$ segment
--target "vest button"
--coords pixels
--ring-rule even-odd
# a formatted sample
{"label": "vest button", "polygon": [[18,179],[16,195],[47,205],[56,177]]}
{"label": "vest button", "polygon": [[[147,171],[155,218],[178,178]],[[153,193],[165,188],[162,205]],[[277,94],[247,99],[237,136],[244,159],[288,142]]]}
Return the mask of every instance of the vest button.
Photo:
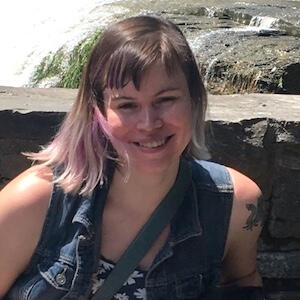
{"label": "vest button", "polygon": [[79,238],[79,240],[86,241],[87,239],[87,237],[83,235],[80,235]]}
{"label": "vest button", "polygon": [[56,283],[60,285],[64,285],[66,282],[66,276],[63,274],[65,273],[67,269],[65,268],[62,273],[56,275],[55,279]]}

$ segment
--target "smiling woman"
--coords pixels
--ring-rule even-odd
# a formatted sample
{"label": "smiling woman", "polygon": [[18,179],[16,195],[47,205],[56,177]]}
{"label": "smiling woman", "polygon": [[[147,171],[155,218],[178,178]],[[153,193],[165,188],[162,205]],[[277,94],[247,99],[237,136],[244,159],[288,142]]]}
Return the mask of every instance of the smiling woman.
{"label": "smiling woman", "polygon": [[179,68],[176,73],[169,76],[161,65],[157,63],[149,68],[142,79],[138,91],[131,80],[123,88],[115,89],[110,89],[106,88],[104,92],[104,98],[107,123],[113,139],[112,144],[114,148],[119,154],[125,152],[127,158],[130,163],[131,169],[142,171],[145,173],[160,172],[166,172],[169,168],[172,174],[177,168],[178,159],[190,142],[192,134],[192,104],[186,80],[183,73]]}
{"label": "smiling woman", "polygon": [[[203,159],[208,158],[204,140],[204,122],[207,97],[194,57],[181,31],[172,22],[156,17],[140,16],[126,19],[109,27],[103,34],[91,54],[81,83],[76,102],[52,142],[38,153],[27,154],[38,163],[20,175],[6,186],[0,193],[0,239],[7,242],[0,244],[0,297],[7,300],[24,299],[91,299],[100,290],[110,289],[111,277],[119,268],[119,261],[129,247],[138,252],[133,243],[145,224],[165,208],[164,215],[156,220],[163,225],[136,264],[136,267],[108,298],[97,299],[145,299],[149,300],[206,299],[263,299],[260,276],[256,270],[256,243],[262,226],[261,219],[250,217],[249,209],[261,217],[259,201],[261,194],[255,183],[235,170]],[[150,233],[157,226],[152,221]],[[179,201],[179,209],[171,209]]]}

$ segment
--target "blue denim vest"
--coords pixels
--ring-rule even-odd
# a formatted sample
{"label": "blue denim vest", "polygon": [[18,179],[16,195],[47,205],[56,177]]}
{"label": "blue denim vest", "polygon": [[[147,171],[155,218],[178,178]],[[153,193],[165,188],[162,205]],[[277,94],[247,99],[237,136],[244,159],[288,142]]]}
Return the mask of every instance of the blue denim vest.
{"label": "blue denim vest", "polygon": [[[154,260],[146,275],[146,286],[147,300],[206,299],[207,295],[212,294],[220,278],[220,267],[223,255],[231,212],[233,196],[233,188],[229,173],[225,167],[211,162],[194,160],[189,162],[191,166],[193,182],[191,190],[187,194],[182,205],[172,220],[170,226],[170,233],[165,244]],[[20,275],[4,298],[6,300],[47,300],[64,299],[69,300],[88,299],[90,294],[92,282],[91,277],[96,270],[99,257],[101,221],[102,213],[109,186],[105,185],[96,189],[91,197],[72,196],[63,192],[61,188],[55,185],[39,243],[26,270]]]}

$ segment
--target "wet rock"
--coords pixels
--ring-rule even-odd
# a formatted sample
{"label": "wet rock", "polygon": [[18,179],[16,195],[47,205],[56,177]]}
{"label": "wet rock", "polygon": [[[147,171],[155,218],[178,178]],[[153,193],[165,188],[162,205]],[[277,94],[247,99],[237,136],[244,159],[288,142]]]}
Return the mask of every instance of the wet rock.
{"label": "wet rock", "polygon": [[208,88],[211,93],[220,94],[228,94],[246,92],[262,92],[300,94],[300,70],[299,66],[300,60],[300,23],[299,19],[300,11],[299,2],[277,1],[270,3],[245,1],[241,2],[229,1],[224,2],[216,1],[185,1],[181,4],[170,1],[167,5],[155,0],[156,8],[162,5],[163,9],[153,10],[158,14],[168,18],[181,27],[195,53]]}
{"label": "wet rock", "polygon": [[[181,27],[195,53],[203,76],[210,92],[215,94],[253,92],[262,92],[300,94],[300,23],[299,19],[300,11],[300,2],[275,1],[271,3],[246,1],[241,2],[231,1],[197,1],[189,0],[184,2],[172,1],[151,1],[151,7],[147,6],[147,13],[160,15],[169,19]],[[140,2],[141,8],[146,3]]]}
{"label": "wet rock", "polygon": [[[299,70],[300,58],[300,23],[299,19],[300,11],[299,1],[276,0],[271,3],[264,1],[253,2],[248,0],[242,2],[213,0],[209,1],[199,0],[171,1],[158,0],[120,1],[106,5],[105,10],[115,12],[114,19],[122,19],[129,16],[142,14],[157,15],[170,19],[182,29],[195,53],[203,76],[211,93],[220,94],[227,94],[249,92],[285,93],[300,94]],[[36,86],[66,86],[61,82],[66,74],[54,74],[49,78],[45,75],[35,73],[35,77],[40,79],[33,84]],[[104,7],[99,6],[94,9],[92,13]],[[78,65],[75,69],[80,71],[83,67]],[[61,49],[68,49],[63,45]],[[91,36],[95,33],[92,29]],[[37,71],[42,69],[37,66]],[[80,73],[75,75],[80,78]],[[67,60],[63,64],[68,65]],[[81,56],[87,55],[84,52]]]}
{"label": "wet rock", "polygon": [[[285,36],[280,37],[270,36],[266,37],[250,35],[246,37],[243,33],[240,37],[231,37],[229,32],[220,39],[220,35],[216,35],[209,38],[209,43],[204,43],[196,52],[196,56],[201,63],[202,73],[207,83],[209,90],[214,93],[264,92],[300,94],[300,39],[295,37]],[[220,47],[212,47],[212,45],[220,45]],[[224,39],[229,46],[224,45]]]}
{"label": "wet rock", "polygon": [[[202,75],[210,92],[215,94],[253,92],[262,92],[300,94],[300,34],[299,19],[294,16],[300,12],[300,8],[296,7],[291,10],[289,6],[277,5],[249,4],[245,2],[243,7],[235,7],[225,8],[221,6],[206,7],[198,7],[186,9],[177,9],[178,14],[163,12],[165,16],[180,26],[186,35],[199,63]],[[184,23],[182,19],[192,19],[194,28],[201,28],[201,30],[191,30],[188,22]],[[278,9],[286,9],[284,14],[280,13]],[[262,7],[262,11],[257,10]]]}

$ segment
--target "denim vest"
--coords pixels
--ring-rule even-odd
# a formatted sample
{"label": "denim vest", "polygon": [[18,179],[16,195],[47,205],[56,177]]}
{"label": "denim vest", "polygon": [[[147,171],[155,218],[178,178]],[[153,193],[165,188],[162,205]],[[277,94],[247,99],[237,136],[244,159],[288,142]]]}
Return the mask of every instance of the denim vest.
{"label": "denim vest", "polygon": [[[233,196],[233,188],[229,173],[225,167],[211,162],[194,160],[189,162],[191,166],[193,183],[191,189],[186,195],[182,205],[173,218],[170,225],[170,233],[163,248],[159,251],[147,273],[145,281],[147,300],[206,299],[212,294],[220,278],[220,267],[224,251],[231,212]],[[91,197],[72,196],[63,192],[61,188],[55,185],[40,240],[27,268],[17,279],[5,297],[4,300],[53,300],[58,299],[73,300],[88,299],[91,291],[92,282],[91,278],[98,265],[100,244],[101,220],[105,201],[110,185],[105,185],[96,189]]]}

